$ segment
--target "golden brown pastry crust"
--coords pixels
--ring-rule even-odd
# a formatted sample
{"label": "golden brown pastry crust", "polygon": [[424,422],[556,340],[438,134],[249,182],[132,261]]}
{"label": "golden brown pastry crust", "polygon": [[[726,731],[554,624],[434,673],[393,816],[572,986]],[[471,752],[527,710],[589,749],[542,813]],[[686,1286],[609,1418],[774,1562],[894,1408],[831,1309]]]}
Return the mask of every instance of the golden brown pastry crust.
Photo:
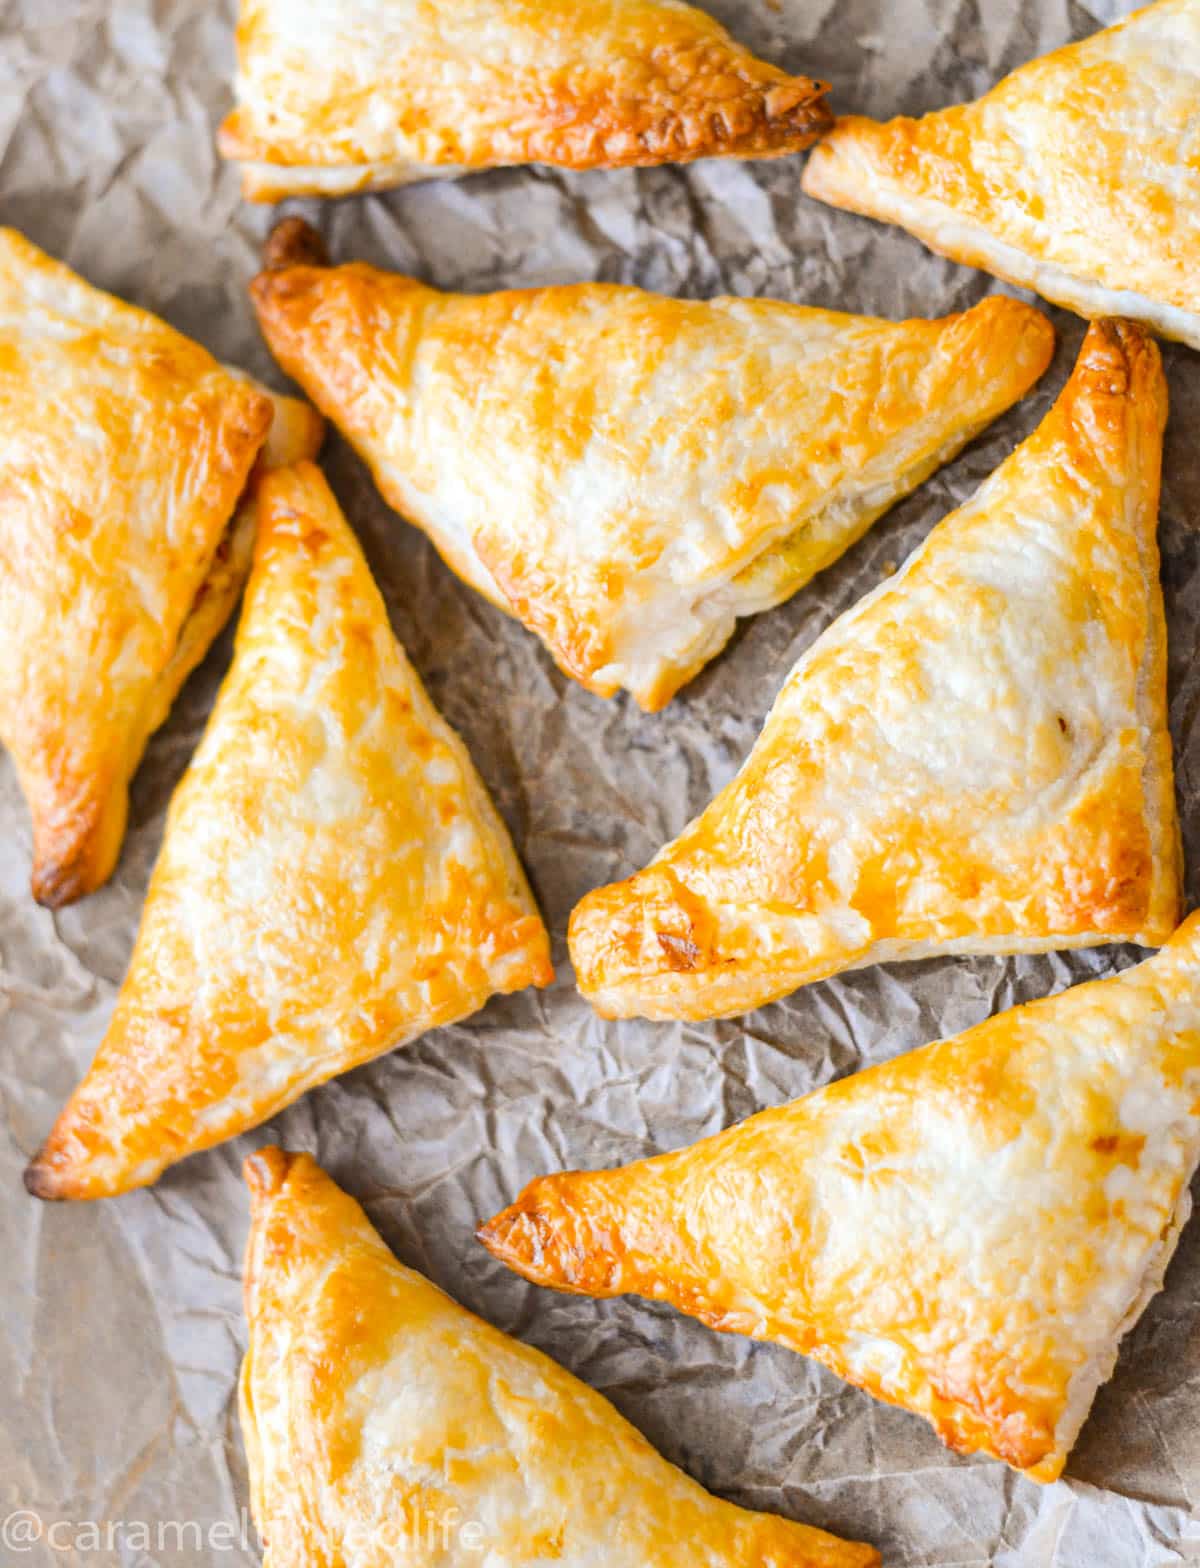
{"label": "golden brown pastry crust", "polygon": [[353,536],[317,468],[304,464],[265,475],[258,488],[259,534],[234,656],[204,737],[174,797],[130,966],[98,1057],[25,1176],[29,1189],[42,1198],[99,1198],[151,1183],[169,1163],[259,1124],[314,1085],[481,1007],[491,995],[551,980],[548,939],[507,835],[461,742],[436,712],[391,632],[385,607]]}
{"label": "golden brown pastry crust", "polygon": [[242,163],[244,196],[273,201],[289,194],[340,194],[504,165],[539,163],[574,169],[652,165],[713,156],[769,157],[804,149],[833,122],[818,83],[758,60],[710,16],[677,0],[455,0],[325,0],[317,9],[305,0],[242,0],[238,30],[237,106],[218,133],[221,153]]}
{"label": "golden brown pastry crust", "polygon": [[[271,399],[246,379],[227,372],[205,350],[148,313],[102,293],[11,229],[0,231],[0,739],[11,753],[34,822],[34,897],[55,908],[97,888],[111,873],[124,834],[128,785],[150,733],[162,721],[178,686],[224,623],[211,613],[190,628],[190,652],[180,659],[180,637],[211,569],[273,415]],[[228,614],[238,583],[222,600]]]}
{"label": "golden brown pastry crust", "polygon": [[669,1302],[715,1328],[775,1341],[819,1360],[876,1397],[918,1412],[954,1449],[992,1454],[1042,1482],[1057,1478],[1100,1384],[1111,1374],[1121,1337],[1158,1289],[1190,1207],[1188,1183],[1200,1156],[1200,916],[1193,915],[1158,955],[1122,974],[999,1015],[966,1032],[841,1081],[680,1151],[613,1170],[542,1177],[479,1232],[490,1252],[536,1283],[601,1297],[630,1292]]}
{"label": "golden brown pastry crust", "polygon": [[1119,24],[1020,68],[979,101],[914,119],[898,118],[884,124],[853,116],[841,119],[807,164],[804,191],[829,203],[902,225],[938,252],[1024,286],[1087,317],[1127,315],[1200,349],[1200,157],[1196,150],[1197,83],[1200,78],[1200,7],[1192,0],[1159,0]]}
{"label": "golden brown pastry crust", "polygon": [[993,297],[959,317],[894,323],[763,300],[685,301],[602,283],[460,297],[356,263],[332,269],[289,262],[308,236],[292,222],[272,244],[271,267],[251,287],[260,321],[275,356],[365,456],[387,501],[428,533],[453,570],[537,634],[564,671],[601,696],[626,687],[645,709],[658,709],[726,643],[738,618],[782,601],[842,553],[870,524],[1029,388],[1053,354],[1053,330],[1042,314],[1008,297]]}
{"label": "golden brown pastry crust", "polygon": [[265,1568],[389,1568],[402,1562],[409,1568],[484,1561],[537,1568],[551,1561],[563,1568],[870,1568],[880,1562],[873,1549],[776,1516],[750,1512],[712,1497],[658,1454],[605,1400],[551,1360],[477,1319],[391,1255],[359,1207],[307,1157],[268,1148],[245,1162],[254,1210],[246,1261],[246,1309],[251,1339],[240,1382],[241,1423],[249,1462],[253,1513],[265,1546]]}
{"label": "golden brown pastry crust", "polygon": [[324,421],[308,403],[268,390],[241,371],[226,366],[229,373],[268,398],[274,411],[270,428],[233,515],[215,551],[206,574],[183,621],[173,653],[156,684],[153,703],[146,710],[145,734],[152,734],[166,718],[187,677],[201,661],[230,616],[250,570],[257,525],[257,493],[262,476],[271,469],[315,459],[324,438]]}
{"label": "golden brown pastry crust", "polygon": [[1181,867],[1166,707],[1165,633],[1156,534],[1166,387],[1156,346],[1136,324],[1104,322],[1090,328],[1075,370],[1047,419],[966,504],[937,527],[903,569],[831,626],[794,667],[742,772],[644,871],[586,895],[571,916],[569,944],[580,988],[603,1015],[699,1018],[740,1013],[845,968],[936,953],[1038,951],[1125,940],[1158,946],[1178,919]]}

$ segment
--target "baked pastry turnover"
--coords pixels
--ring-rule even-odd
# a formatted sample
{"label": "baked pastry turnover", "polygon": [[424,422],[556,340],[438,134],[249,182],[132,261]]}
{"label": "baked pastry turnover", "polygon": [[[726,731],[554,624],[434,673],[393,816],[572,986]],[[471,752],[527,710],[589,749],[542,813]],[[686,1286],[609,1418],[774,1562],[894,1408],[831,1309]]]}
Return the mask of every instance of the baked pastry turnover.
{"label": "baked pastry turnover", "polygon": [[499,1567],[624,1568],[870,1568],[880,1562],[873,1549],[776,1516],[750,1512],[711,1496],[656,1453],[608,1402],[544,1355],[489,1327],[391,1255],[361,1209],[307,1157],[268,1148],[245,1162],[254,1205],[244,1281],[250,1340],[239,1387],[254,1517],[265,1545],[265,1568],[315,1568],[315,1564],[439,1568],[485,1561]]}
{"label": "baked pastry turnover", "polygon": [[265,202],[296,194],[335,195],[529,162],[581,170],[682,162],[704,157],[771,157],[804,149],[832,122],[821,84],[758,60],[706,13],[678,0],[326,0],[241,0],[238,29],[237,107],[220,128],[219,150],[242,164],[244,196]]}
{"label": "baked pastry turnover", "polygon": [[568,939],[580,987],[603,1015],[694,1019],[743,1012],[842,969],[936,954],[1033,952],[1122,940],[1159,946],[1178,920],[1181,868],[1166,709],[1165,634],[1156,534],[1166,387],[1156,346],[1136,324],[1101,321],[1090,328],[1067,386],[1042,424],[960,509],[937,526],[903,569],[830,626],[793,668],[743,769],[694,822],[638,875],[588,894],[573,911]]}
{"label": "baked pastry turnover", "polygon": [[681,301],[611,284],[589,284],[468,296],[441,294],[413,280],[357,264],[328,269],[287,260],[315,254],[316,237],[292,219],[273,236],[268,269],[252,285],[259,318],[273,353],[364,455],[387,502],[426,531],[455,572],[539,636],[561,669],[601,696],[626,687],[645,709],[658,709],[726,643],[738,619],[785,600],[1029,388],[1052,357],[1053,332],[1044,315],[1012,299],[998,296],[945,320],[894,323],[763,300]]}
{"label": "baked pastry turnover", "polygon": [[203,739],[172,801],[130,966],[97,1059],[25,1176],[29,1191],[42,1198],[100,1198],[153,1182],[168,1164],[263,1122],[313,1086],[433,1028],[473,1014],[493,994],[549,982],[548,939],[506,833],[461,742],[437,714],[394,637],[366,563],[318,469],[305,464],[268,474],[260,484],[258,537],[233,659]]}
{"label": "baked pastry turnover", "polygon": [[841,119],[807,164],[803,189],[826,202],[906,227],[933,249],[959,262],[980,267],[1088,317],[1122,315],[1143,321],[1164,335],[1200,347],[1200,162],[1196,126],[1200,76],[1200,7],[1195,0],[1160,0],[1115,26],[1022,67],[977,102],[883,124],[853,116]]}
{"label": "baked pastry turnover", "polygon": [[274,399],[245,376],[223,369],[205,350],[148,313],[95,289],[12,229],[0,229],[0,738],[11,755],[34,822],[33,893],[42,904],[59,907],[99,887],[111,874],[125,832],[128,785],[152,732],[164,721],[178,691],[228,619],[248,569],[253,533],[252,508],[238,505],[257,457],[273,462],[314,455],[322,433],[317,415],[292,399]]}
{"label": "baked pastry turnover", "polygon": [[493,1254],[536,1283],[600,1297],[630,1292],[670,1303],[714,1328],[779,1342],[816,1359],[875,1396],[925,1416],[948,1445],[992,1454],[1041,1482],[1057,1478],[1100,1384],[1111,1374],[1120,1340],[1158,1289],[1190,1208],[1188,1183],[1200,1157],[1200,916],[1193,915],[1159,954],[1132,970],[993,1017],[971,1030],[848,1078],[681,1151],[613,1170],[542,1177],[479,1232]]}

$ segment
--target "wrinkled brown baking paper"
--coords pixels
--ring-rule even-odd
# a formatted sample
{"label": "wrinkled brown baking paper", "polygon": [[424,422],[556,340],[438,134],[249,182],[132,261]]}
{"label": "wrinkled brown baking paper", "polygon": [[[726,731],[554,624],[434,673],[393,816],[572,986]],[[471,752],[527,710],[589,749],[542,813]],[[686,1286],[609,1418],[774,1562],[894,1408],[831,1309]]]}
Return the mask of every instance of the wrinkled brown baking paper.
{"label": "wrinkled brown baking paper", "polygon": [[[152,1190],[96,1205],[43,1207],[22,1192],[20,1173],[100,1040],[130,950],[168,799],[198,739],[230,652],[229,632],[187,686],[136,778],[128,842],[111,886],[57,915],[30,902],[28,821],[8,759],[0,759],[0,1520],[31,1513],[36,1542],[0,1538],[3,1565],[255,1563],[256,1550],[183,1531],[146,1546],[137,1524],[239,1525],[247,1491],[233,1390],[245,1339],[239,1280],[248,1209],[238,1169],[247,1151],[269,1139],[310,1150],[358,1197],[397,1252],[495,1323],[548,1351],[606,1394],[671,1458],[718,1493],[876,1542],[891,1568],[1148,1568],[1200,1559],[1200,1220],[1187,1229],[1163,1291],[1131,1335],[1059,1484],[1043,1490],[994,1462],[953,1458],[919,1419],[882,1406],[788,1351],[730,1337],[635,1299],[598,1303],[536,1290],[507,1273],[472,1240],[472,1227],[544,1170],[619,1162],[675,1146],[1014,1004],[1133,962],[1133,949],[1027,959],[926,962],[854,972],[736,1021],[694,1025],[601,1023],[574,992],[563,939],[570,907],[587,888],[641,866],[734,773],[792,661],[831,620],[875,584],[1037,424],[1062,382],[1083,334],[1080,321],[1057,310],[1061,350],[1044,384],[804,592],[756,620],[661,716],[593,698],[558,674],[536,640],[455,580],[420,535],[381,504],[360,463],[332,438],[325,466],[385,592],[396,629],[444,715],[461,731],[512,830],[553,933],[560,980],[550,992],[495,1000],[482,1014],[317,1090],[268,1127],[174,1169]],[[215,157],[212,130],[230,102],[232,0],[0,0],[0,216],[99,284],[156,311],[230,361],[275,378],[245,297],[271,213],[239,202],[237,174]],[[292,203],[323,226],[336,258],[362,257],[466,291],[602,277],[688,295],[757,294],[897,317],[963,309],[995,286],[985,275],[935,259],[916,240],[803,198],[800,159],[575,176],[524,169],[327,205]],[[710,0],[725,22],[766,57],[832,81],[834,106],[879,115],[922,111],[977,94],[1021,61],[1117,18],[1124,0]],[[1200,354],[1167,348],[1172,401],[1161,528],[1171,645],[1172,717],[1192,903],[1200,890],[1200,725]],[[89,1521],[119,1526],[109,1543],[85,1531]]]}

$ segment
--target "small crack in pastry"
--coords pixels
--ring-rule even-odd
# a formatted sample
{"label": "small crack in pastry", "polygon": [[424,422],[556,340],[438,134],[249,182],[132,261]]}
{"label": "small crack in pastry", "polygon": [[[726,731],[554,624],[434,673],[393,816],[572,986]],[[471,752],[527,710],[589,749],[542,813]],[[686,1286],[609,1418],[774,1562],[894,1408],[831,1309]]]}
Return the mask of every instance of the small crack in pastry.
{"label": "small crack in pastry", "polygon": [[659,708],[725,646],[739,618],[782,602],[840,555],[879,517],[1027,391],[1052,358],[1054,331],[1040,311],[1005,296],[991,297],[960,316],[897,323],[764,300],[685,301],[604,283],[471,295],[442,294],[412,279],[359,264],[323,267],[317,236],[293,218],[277,229],[251,293],[273,354],[365,457],[387,502],[424,530],[457,574],[537,634],[562,670],[601,697],[626,688],[648,711]]}
{"label": "small crack in pastry", "polygon": [[1111,1375],[1121,1340],[1159,1288],[1190,1209],[1188,1184],[1200,1158],[1200,915],[1192,915],[1160,953],[1137,968],[995,1016],[966,1032],[876,1066],[679,1151],[611,1170],[540,1177],[478,1233],[493,1254],[534,1283],[600,1297],[632,1293],[671,1304],[712,1327],[779,1343],[818,1360],[876,1397],[923,1415],[951,1448],[994,1455],[1042,1483],[1057,1479],[1100,1385]]}
{"label": "small crack in pastry", "polygon": [[249,1463],[252,1510],[265,1548],[265,1568],[391,1568],[436,1568],[479,1561],[509,1568],[808,1568],[878,1568],[874,1549],[774,1515],[749,1511],[713,1497],[663,1458],[607,1401],[554,1362],[481,1321],[391,1255],[361,1209],[308,1157],[266,1148],[245,1162],[254,1207],[244,1277],[250,1341],[240,1380],[241,1425]]}
{"label": "small crack in pastry", "polygon": [[33,893],[41,903],[56,908],[98,888],[112,873],[125,832],[128,786],[151,733],[163,722],[186,676],[201,661],[234,606],[248,567],[253,535],[253,506],[238,504],[257,461],[314,454],[322,436],[319,416],[295,399],[277,398],[147,312],[94,288],[10,228],[0,231],[0,738],[13,759],[34,823]]}
{"label": "small crack in pastry", "polygon": [[257,485],[258,536],[233,658],[204,736],[172,801],[130,966],[95,1061],[26,1174],[27,1189],[40,1198],[95,1198],[150,1184],[173,1162],[260,1124],[315,1085],[482,1007],[491,995],[551,981],[548,938],[503,825],[462,743],[436,712],[391,631],[387,612],[357,544],[318,468],[303,464],[266,473]]}
{"label": "small crack in pastry", "polygon": [[218,133],[221,154],[242,164],[244,196],[264,202],[299,194],[336,195],[529,162],[578,169],[655,165],[711,156],[770,158],[805,148],[832,123],[822,84],[758,60],[709,15],[678,0],[270,0],[242,0],[237,31],[237,105]]}
{"label": "small crack in pastry", "polygon": [[1019,68],[979,101],[911,119],[881,123],[857,116],[843,117],[810,159],[802,180],[805,192],[828,203],[902,226],[940,253],[1031,289],[1089,318],[1117,315],[1138,319],[1164,335],[1200,349],[1200,4],[1195,0],[1160,0],[1117,25]]}
{"label": "small crack in pastry", "polygon": [[795,665],[739,775],[642,872],[587,894],[570,917],[569,945],[580,988],[603,1016],[700,1019],[746,1012],[820,978],[867,964],[941,954],[1034,952],[1120,941],[1159,945],[1179,920],[1181,859],[1166,705],[1166,638],[1156,534],[1167,391],[1157,347],[1135,323],[1099,322],[1090,328],[1070,380],[1045,420],[964,505],[935,528],[902,569],[832,624]]}

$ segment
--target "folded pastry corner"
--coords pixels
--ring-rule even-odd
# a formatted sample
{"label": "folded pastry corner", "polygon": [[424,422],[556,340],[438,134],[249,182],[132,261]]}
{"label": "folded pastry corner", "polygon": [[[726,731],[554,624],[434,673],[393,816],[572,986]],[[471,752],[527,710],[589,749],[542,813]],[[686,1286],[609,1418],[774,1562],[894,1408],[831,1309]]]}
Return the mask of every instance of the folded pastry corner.
{"label": "folded pastry corner", "polygon": [[239,1385],[241,1423],[249,1464],[252,1511],[265,1547],[266,1568],[310,1568],[315,1562],[353,1560],[399,1562],[418,1568],[478,1560],[531,1568],[552,1561],[564,1568],[774,1568],[871,1568],[881,1560],[874,1549],[777,1516],[751,1512],[711,1496],[662,1457],[608,1402],[546,1356],[489,1326],[393,1257],[359,1206],[308,1157],[271,1148],[245,1162],[253,1209],[244,1276],[249,1343]]}
{"label": "folded pastry corner", "polygon": [[682,1150],[613,1170],[542,1177],[478,1232],[492,1254],[535,1283],[595,1296],[632,1293],[669,1303],[712,1327],[773,1341],[816,1359],[876,1397],[926,1417],[949,1447],[993,1455],[1043,1483],[1058,1477],[1100,1385],[1112,1374],[1121,1340],[1159,1288],[1190,1208],[1188,1184],[1200,1158],[1200,915],[1192,915],[1158,954],[1133,969],[1000,1014],[965,1032],[854,1075]]}
{"label": "folded pastry corner", "polygon": [[11,754],[34,823],[33,893],[42,903],[55,908],[96,889],[112,872],[125,831],[128,785],[152,731],[162,722],[184,677],[204,654],[232,608],[248,558],[248,531],[238,519],[238,503],[272,425],[272,398],[156,317],[92,287],[12,229],[0,229],[0,631],[0,739]]}
{"label": "folded pastry corner", "polygon": [[360,451],[387,502],[426,532],[453,571],[537,635],[563,671],[602,697],[626,688],[645,709],[657,709],[724,647],[739,618],[780,603],[843,553],[878,518],[1029,389],[1053,356],[1054,332],[1043,313],[999,295],[956,317],[895,323],[766,300],[680,301],[617,285],[588,284],[467,296],[444,294],[411,279],[358,264],[324,267],[316,236],[292,219],[277,231],[251,292],[265,336],[279,362]]}
{"label": "folded pastry corner", "polygon": [[318,468],[306,463],[264,474],[257,487],[258,535],[233,660],[200,745],[174,796],[130,965],[96,1060],[25,1175],[27,1188],[41,1198],[101,1198],[153,1182],[168,1164],[263,1122],[316,1084],[482,1007],[490,996],[552,979],[547,935],[505,830],[461,741],[438,715],[393,635],[385,608],[361,552]]}
{"label": "folded pastry corner", "polygon": [[706,157],[773,157],[802,150],[833,122],[819,82],[790,74],[754,56],[707,13],[676,0],[494,0],[465,7],[450,0],[328,0],[317,13],[297,0],[242,0],[237,36],[237,104],[218,132],[219,152],[241,164],[245,197],[269,202],[291,195],[339,195],[530,162],[575,170],[679,163]]}
{"label": "folded pastry corner", "polygon": [[748,759],[734,780],[642,872],[589,893],[571,914],[569,944],[580,988],[603,1015],[693,1019],[741,1013],[839,971],[879,962],[945,954],[1036,952],[1122,941],[1158,946],[1174,928],[1180,909],[1181,855],[1167,720],[1165,630],[1156,535],[1166,386],[1156,345],[1136,323],[1093,323],[1070,379],[1040,428],[995,471],[970,501],[939,524],[901,570],[829,626],[793,668]]}
{"label": "folded pastry corner", "polygon": [[980,267],[1090,318],[1117,315],[1139,319],[1164,335],[1200,348],[1200,162],[1195,153],[1196,84],[1200,73],[1200,7],[1192,0],[1158,0],[1118,24],[1018,69],[979,101],[926,115],[880,123],[855,115],[840,119],[809,161],[802,180],[805,192],[826,202],[905,227],[931,248],[959,262]]}

